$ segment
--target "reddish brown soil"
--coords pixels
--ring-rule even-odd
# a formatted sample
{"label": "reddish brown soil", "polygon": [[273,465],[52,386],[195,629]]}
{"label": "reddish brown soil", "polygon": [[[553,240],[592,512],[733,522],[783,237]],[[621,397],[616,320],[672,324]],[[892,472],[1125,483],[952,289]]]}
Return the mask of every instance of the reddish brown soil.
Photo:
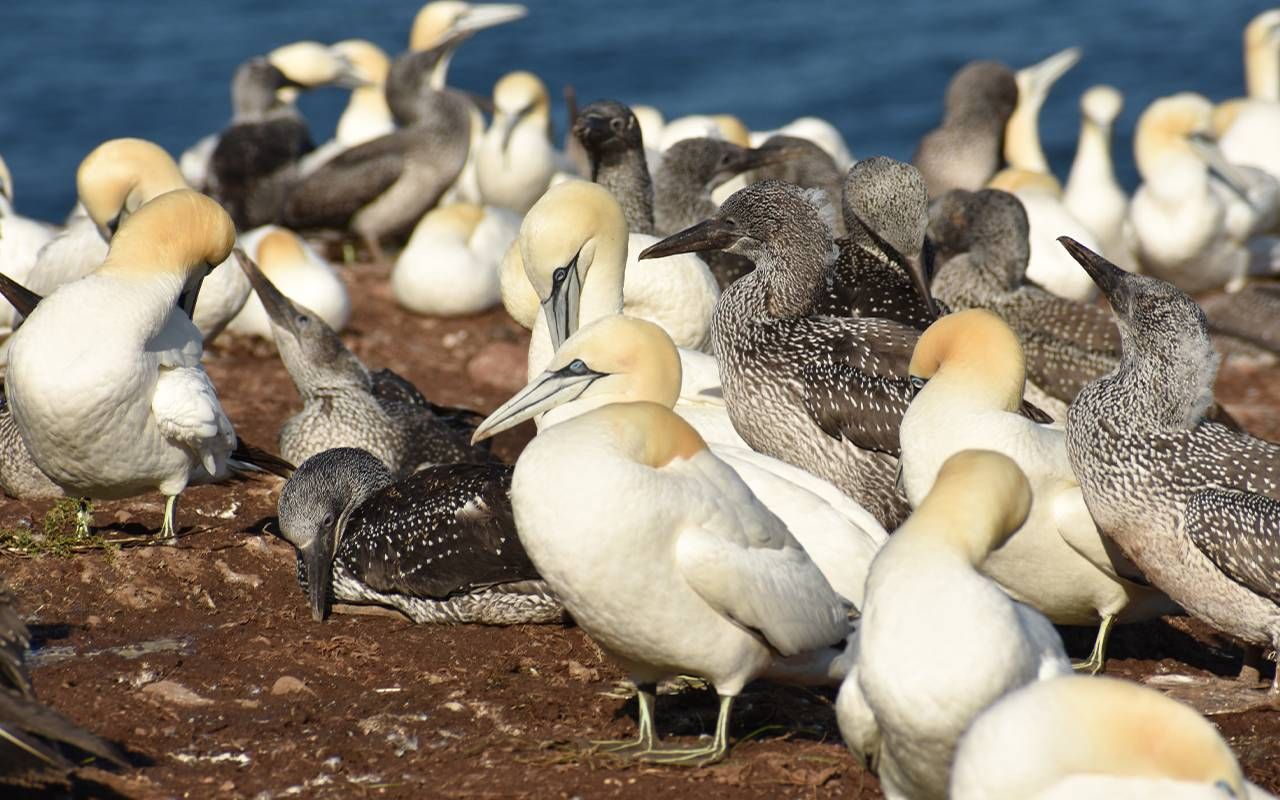
{"label": "reddish brown soil", "polygon": [[[835,725],[831,693],[754,686],[738,703],[731,732],[737,744],[727,762],[704,770],[632,766],[582,749],[586,738],[624,738],[634,734],[635,703],[611,695],[623,675],[574,627],[429,627],[381,616],[335,615],[323,624],[312,622],[294,578],[293,551],[270,533],[279,481],[267,479],[188,490],[178,511],[184,533],[175,545],[149,546],[163,509],[158,496],[97,505],[97,525],[146,542],[113,552],[91,551],[68,558],[0,555],[0,572],[19,597],[37,640],[31,671],[43,700],[129,749],[137,767],[118,773],[83,769],[76,791],[100,795],[108,787],[129,797],[684,797],[881,797],[877,783],[846,753]],[[490,343],[506,342],[517,355],[526,335],[500,311],[458,321],[427,320],[404,314],[389,300],[384,271],[365,265],[348,271],[355,304],[353,328],[345,338],[368,365],[399,370],[437,402],[489,410],[510,392],[475,380],[466,365],[489,345],[484,364],[509,363],[506,383],[521,383],[522,359]],[[274,352],[241,340],[216,344],[207,363],[227,410],[245,439],[271,448],[280,424],[297,406],[297,396]],[[1182,619],[1117,630],[1110,673],[1136,679],[1162,673],[1231,676],[1240,668],[1240,653],[1196,623]],[[1215,716],[1252,778],[1273,790],[1280,788],[1280,714],[1258,711]],[[1280,439],[1280,369],[1224,369],[1219,396],[1256,432]],[[715,696],[703,689],[659,699],[660,733],[687,737],[712,730]],[[9,501],[0,504],[0,526],[39,525],[50,503]],[[498,440],[499,453],[513,459],[530,433],[521,429]],[[1065,631],[1074,655],[1086,655],[1092,632]]]}

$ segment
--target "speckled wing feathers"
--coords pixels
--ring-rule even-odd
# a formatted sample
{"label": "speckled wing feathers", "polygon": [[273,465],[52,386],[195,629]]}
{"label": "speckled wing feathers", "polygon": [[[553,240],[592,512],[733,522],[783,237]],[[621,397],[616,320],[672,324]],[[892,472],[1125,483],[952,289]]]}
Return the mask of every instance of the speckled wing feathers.
{"label": "speckled wing feathers", "polygon": [[441,599],[487,586],[540,579],[517,537],[509,496],[512,468],[504,465],[453,465],[427,468],[381,491],[363,504],[348,523],[336,557],[359,579],[377,591]]}
{"label": "speckled wing feathers", "polygon": [[1193,543],[1229,577],[1258,594],[1280,604],[1280,503],[1267,496],[1238,491],[1210,489],[1197,492],[1190,499],[1186,513],[1186,530]]}
{"label": "speckled wing feathers", "polygon": [[899,424],[910,402],[910,387],[907,373],[918,332],[903,325],[881,319],[841,320],[834,326],[826,317],[775,321],[764,326],[790,326],[794,330],[775,334],[780,341],[803,342],[810,346],[795,354],[803,386],[805,409],[821,429],[833,438],[843,438],[861,449],[878,451],[896,456],[899,452]]}
{"label": "speckled wing feathers", "polygon": [[351,148],[327,162],[295,186],[284,206],[283,221],[290,227],[302,229],[324,227],[346,228],[353,215],[380,195],[396,182],[404,171],[406,143],[415,133],[410,130],[401,130]]}

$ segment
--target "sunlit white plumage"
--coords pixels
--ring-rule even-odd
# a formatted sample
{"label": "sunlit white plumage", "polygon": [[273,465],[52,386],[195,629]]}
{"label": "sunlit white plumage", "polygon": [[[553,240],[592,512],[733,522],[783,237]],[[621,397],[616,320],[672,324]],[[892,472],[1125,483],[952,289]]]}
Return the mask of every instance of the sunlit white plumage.
{"label": "sunlit white plumage", "polygon": [[1010,168],[999,172],[987,186],[1011,193],[1022,202],[1028,217],[1030,253],[1026,274],[1027,279],[1060,296],[1071,299],[1086,300],[1094,296],[1096,289],[1074,262],[1057,244],[1056,237],[1064,234],[1079,237],[1096,245],[1096,241],[1086,227],[1070,213],[1064,203],[1059,183],[1049,174]]}
{"label": "sunlit white plumage", "polygon": [[1088,669],[1102,669],[1107,634],[1115,617],[1134,622],[1174,611],[1175,606],[1160,592],[1132,581],[1138,571],[1123,557],[1109,552],[1086,507],[1068,460],[1063,431],[1033,422],[1018,413],[1025,376],[1022,348],[1016,335],[998,316],[980,308],[946,315],[924,332],[917,343],[909,371],[914,380],[924,382],[905,414],[900,429],[902,449],[900,467],[908,499],[916,507],[926,499],[943,464],[954,452],[981,447],[1009,456],[1026,475],[1034,497],[1028,517],[1016,535],[982,562],[980,569],[1016,599],[1032,606],[1058,624],[1095,625],[1104,621]]}
{"label": "sunlit white plumage", "polygon": [[1000,800],[1088,798],[1115,800],[1140,798],[1217,799],[1271,796],[1246,781],[1233,753],[1216,728],[1194,710],[1151,689],[1127,681],[1105,678],[1061,677],[1027,686],[998,701],[978,717],[959,743],[951,784],[952,800]]}
{"label": "sunlit white plumage", "polygon": [[[15,213],[13,206],[13,187],[11,174],[4,162],[0,158],[0,272],[21,283],[25,281],[36,265],[38,253],[54,237],[54,231],[48,226]],[[18,313],[5,302],[0,310],[0,335],[8,333],[16,321]]]}
{"label": "sunlit white plumage", "polygon": [[353,76],[363,83],[352,89],[348,102],[339,119],[333,138],[318,146],[299,161],[299,174],[306,175],[347,149],[393,132],[395,124],[385,98],[384,87],[390,61],[383,50],[371,42],[360,39],[349,39],[332,44],[330,50],[351,64]]}
{"label": "sunlit white plumage", "polygon": [[494,119],[481,141],[475,162],[476,176],[482,200],[485,204],[505,208],[521,214],[526,213],[547,188],[556,167],[556,154],[550,139],[550,101],[545,85],[532,73],[520,71],[507,74],[494,86]]}
{"label": "sunlit white plumage", "polygon": [[[518,531],[529,557],[586,634],[623,665],[639,688],[641,711],[640,735],[636,742],[616,749],[648,760],[705,763],[723,758],[728,748],[728,718],[732,700],[747,682],[769,670],[776,661],[822,652],[830,664],[848,629],[846,602],[838,596],[782,523],[758,502],[733,471],[708,451],[696,432],[668,409],[653,403],[612,403],[546,429],[524,450],[516,466],[511,495]],[[711,680],[722,700],[715,738],[711,745],[680,752],[656,749],[652,723],[654,683],[680,672]],[[506,406],[489,418],[495,422],[510,409]]]}
{"label": "sunlit white plumage", "polygon": [[[189,190],[176,190],[144,204],[117,232],[106,262],[92,275],[65,285],[48,295],[11,339],[6,391],[15,418],[36,464],[70,495],[94,498],[118,498],[156,489],[173,500],[191,480],[222,476],[236,438],[201,363],[201,335],[178,304],[188,311],[195,299],[187,299],[211,266],[227,258],[235,241],[232,221],[214,201]],[[166,515],[166,532],[172,531],[172,501]]]}
{"label": "sunlit white plumage", "polygon": [[881,550],[871,565],[856,643],[856,661],[842,685],[836,708],[841,731],[852,752],[877,771],[888,798],[945,798],[955,747],[968,724],[990,703],[1020,686],[1071,671],[1060,640],[1049,621],[1037,612],[1010,599],[998,586],[977,572],[976,566],[1023,523],[1031,504],[1031,491],[1023,474],[1009,458],[989,451],[962,451],[945,463],[929,496]]}
{"label": "sunlit white plumage", "polygon": [[519,231],[520,217],[506,209],[461,203],[437,208],[427,213],[415,228],[408,242],[397,258],[391,277],[392,293],[400,305],[416,313],[434,316],[456,316],[478,313],[500,303],[499,264]]}
{"label": "sunlit white plumage", "polygon": [[1123,95],[1113,87],[1100,85],[1089,88],[1081,97],[1081,126],[1076,153],[1063,195],[1063,201],[1069,213],[1083,224],[1095,238],[1109,260],[1130,271],[1136,268],[1131,231],[1127,231],[1129,198],[1116,179],[1111,152],[1113,124],[1123,107]]}

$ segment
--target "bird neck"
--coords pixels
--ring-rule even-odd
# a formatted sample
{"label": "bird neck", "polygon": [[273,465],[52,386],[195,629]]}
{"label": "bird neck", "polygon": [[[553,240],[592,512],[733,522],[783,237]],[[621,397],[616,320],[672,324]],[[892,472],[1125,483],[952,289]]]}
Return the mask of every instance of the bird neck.
{"label": "bird neck", "polygon": [[1102,124],[1086,116],[1082,121],[1077,150],[1068,179],[1068,186],[1072,184],[1090,186],[1101,184],[1118,188],[1111,156],[1111,124]]}
{"label": "bird neck", "polygon": [[707,186],[688,170],[677,168],[664,159],[653,178],[654,200],[654,220],[657,230],[664,234],[677,232],[715,215],[719,208],[712,198],[712,192]]}
{"label": "bird neck", "polygon": [[1260,99],[1275,102],[1280,100],[1280,48],[1267,41],[1263,41],[1254,44],[1245,50],[1245,73],[1247,93],[1251,99]]}
{"label": "bird neck", "polygon": [[1007,122],[1005,130],[1004,151],[1005,158],[1011,167],[1037,173],[1050,174],[1050,169],[1043,152],[1038,131],[1038,115],[1042,99],[1027,98],[1026,102],[1020,102]]}
{"label": "bird neck", "polygon": [[832,238],[825,232],[819,241],[805,241],[787,248],[784,253],[777,252],[771,247],[766,247],[766,256],[757,262],[757,269],[753,274],[767,285],[767,308],[769,316],[780,319],[810,316],[819,293],[823,290],[830,265],[834,255]]}
{"label": "bird neck", "polygon": [[1203,415],[1213,398],[1212,389],[1219,358],[1210,345],[1188,339],[1169,338],[1152,346],[1139,342],[1121,325],[1122,355],[1119,365],[1113,372],[1095,382],[1094,394],[1102,400],[1110,415],[1127,426],[1145,430],[1162,431],[1178,430],[1193,427]]}
{"label": "bird neck", "polygon": [[654,185],[648,169],[643,147],[606,150],[598,156],[592,155],[592,180],[607,189],[618,201],[622,208],[631,232],[654,235],[655,231],[654,196]]}
{"label": "bird neck", "polygon": [[390,109],[387,104],[383,88],[380,84],[360,87],[353,90],[348,103],[339,121],[335,136],[338,141],[349,146],[368,140],[370,130],[389,130],[393,123]]}

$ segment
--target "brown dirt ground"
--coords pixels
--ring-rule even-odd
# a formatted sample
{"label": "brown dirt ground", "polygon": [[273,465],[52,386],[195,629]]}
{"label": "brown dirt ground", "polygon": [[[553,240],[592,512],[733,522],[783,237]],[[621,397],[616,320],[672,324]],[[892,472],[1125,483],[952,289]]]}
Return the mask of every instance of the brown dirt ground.
{"label": "brown dirt ground", "polygon": [[[135,540],[112,552],[90,551],[67,557],[0,554],[0,573],[17,594],[37,639],[31,669],[40,698],[128,749],[137,766],[122,772],[82,769],[72,789],[89,797],[114,791],[129,797],[679,797],[881,797],[877,781],[854,762],[840,742],[829,693],[761,686],[748,690],[734,712],[732,756],[723,764],[705,769],[639,767],[583,751],[585,738],[625,738],[634,734],[635,703],[612,695],[624,675],[572,626],[430,627],[383,616],[337,615],[315,624],[295,583],[292,551],[271,533],[279,481],[266,479],[188,490],[178,511],[184,535],[164,547],[149,538],[159,527],[162,505],[157,495],[96,505],[96,523],[113,536]],[[454,322],[415,318],[390,302],[385,270],[361,264],[347,271],[356,311],[346,341],[373,368],[388,366],[407,376],[435,401],[490,411],[510,392],[472,379],[467,364],[491,342],[507,342],[508,382],[519,384],[525,333],[500,311]],[[270,448],[281,423],[297,407],[297,394],[274,353],[257,343],[223,341],[212,346],[207,366],[241,435]],[[1117,630],[1110,673],[1138,679],[1159,673],[1233,676],[1241,664],[1240,652],[1195,622],[1179,619]],[[1280,440],[1280,368],[1227,368],[1220,382],[1220,396],[1254,432]],[[1214,716],[1254,781],[1280,790],[1280,713],[1255,712]],[[659,699],[659,732],[686,737],[711,731],[716,707],[710,691],[692,690]],[[50,503],[10,501],[0,503],[0,527],[39,525]],[[531,432],[522,428],[499,440],[498,452],[513,459]],[[1087,655],[1091,631],[1064,631],[1074,656]]]}

